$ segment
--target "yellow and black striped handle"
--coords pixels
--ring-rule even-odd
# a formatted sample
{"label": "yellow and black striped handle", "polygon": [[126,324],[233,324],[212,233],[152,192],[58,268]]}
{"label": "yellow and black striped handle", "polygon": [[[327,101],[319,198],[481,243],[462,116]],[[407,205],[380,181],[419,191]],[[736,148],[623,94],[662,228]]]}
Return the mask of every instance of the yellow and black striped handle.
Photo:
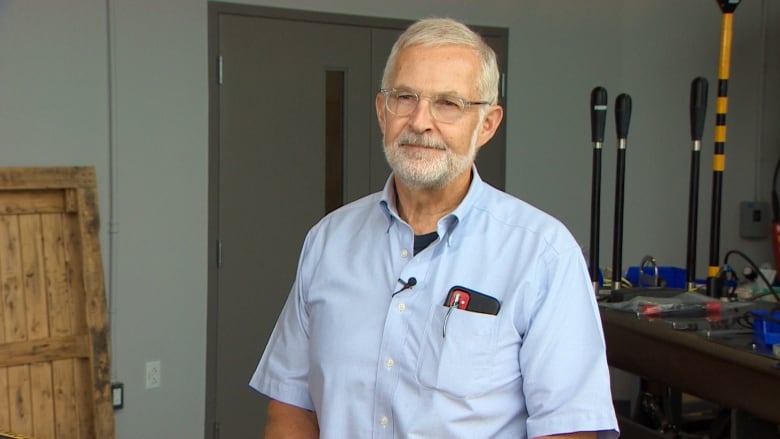
{"label": "yellow and black striped handle", "polygon": [[710,247],[707,286],[708,295],[720,298],[720,293],[716,287],[716,280],[720,270],[719,255],[720,222],[721,214],[721,198],[723,182],[723,173],[725,169],[726,120],[728,105],[728,87],[733,31],[733,14],[741,0],[716,0],[722,10],[722,22],[719,61],[719,66],[716,107],[716,118],[714,142],[712,195],[711,214]]}

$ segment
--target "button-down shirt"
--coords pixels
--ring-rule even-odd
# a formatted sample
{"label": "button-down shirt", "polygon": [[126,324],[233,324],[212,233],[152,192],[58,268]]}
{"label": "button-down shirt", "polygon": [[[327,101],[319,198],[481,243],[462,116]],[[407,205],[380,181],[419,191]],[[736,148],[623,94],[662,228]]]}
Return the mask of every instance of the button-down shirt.
{"label": "button-down shirt", "polygon": [[[392,176],[381,193],[372,194],[332,212],[311,229],[304,242],[295,282],[250,385],[271,398],[316,412],[322,438],[519,438],[579,431],[599,431],[600,438],[616,437],[618,428],[612,404],[604,340],[591,283],[579,245],[563,225],[549,215],[483,182],[474,168],[472,183],[461,205],[438,222],[438,239],[418,254],[413,256],[414,230],[398,216]],[[447,306],[447,295],[454,285],[492,297],[501,304],[496,315]],[[403,288],[410,278],[417,280],[414,286]]]}

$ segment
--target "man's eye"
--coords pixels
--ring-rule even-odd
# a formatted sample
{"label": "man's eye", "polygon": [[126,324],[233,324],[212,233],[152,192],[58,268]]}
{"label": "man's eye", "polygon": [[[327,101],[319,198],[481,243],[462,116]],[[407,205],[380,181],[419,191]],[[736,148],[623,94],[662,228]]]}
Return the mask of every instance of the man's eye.
{"label": "man's eye", "polygon": [[440,107],[457,108],[461,108],[461,103],[457,98],[449,97],[440,97],[436,99],[436,105]]}
{"label": "man's eye", "polygon": [[400,101],[412,101],[416,100],[416,96],[414,94],[410,93],[398,93],[397,98]]}

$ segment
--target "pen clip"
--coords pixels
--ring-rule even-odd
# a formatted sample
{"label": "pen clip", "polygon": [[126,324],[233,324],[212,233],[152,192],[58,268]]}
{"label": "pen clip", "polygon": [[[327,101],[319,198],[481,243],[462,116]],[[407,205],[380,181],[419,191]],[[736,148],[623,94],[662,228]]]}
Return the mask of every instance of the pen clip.
{"label": "pen clip", "polygon": [[461,292],[455,292],[451,299],[449,304],[449,308],[444,318],[442,337],[446,339],[446,330],[448,321],[451,314],[454,308],[459,307],[461,303],[460,298]]}

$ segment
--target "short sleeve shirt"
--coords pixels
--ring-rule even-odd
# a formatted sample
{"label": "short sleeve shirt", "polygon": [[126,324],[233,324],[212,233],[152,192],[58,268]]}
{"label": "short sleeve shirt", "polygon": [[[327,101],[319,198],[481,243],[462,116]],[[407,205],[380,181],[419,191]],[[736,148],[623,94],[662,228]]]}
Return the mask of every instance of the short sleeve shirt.
{"label": "short sleeve shirt", "polygon": [[[392,175],[382,192],[372,194],[332,212],[310,230],[304,243],[294,284],[251,382],[251,387],[274,399],[316,412],[322,438],[521,438],[581,431],[599,431],[599,438],[616,438],[618,429],[612,402],[603,335],[592,286],[579,245],[562,223],[540,210],[481,181],[475,167],[469,191],[459,206],[439,221],[436,240],[418,254],[413,254],[414,232],[397,214]],[[459,288],[494,300],[500,305],[497,313],[478,312],[447,304],[452,290]],[[412,277],[415,285],[404,288]]]}

